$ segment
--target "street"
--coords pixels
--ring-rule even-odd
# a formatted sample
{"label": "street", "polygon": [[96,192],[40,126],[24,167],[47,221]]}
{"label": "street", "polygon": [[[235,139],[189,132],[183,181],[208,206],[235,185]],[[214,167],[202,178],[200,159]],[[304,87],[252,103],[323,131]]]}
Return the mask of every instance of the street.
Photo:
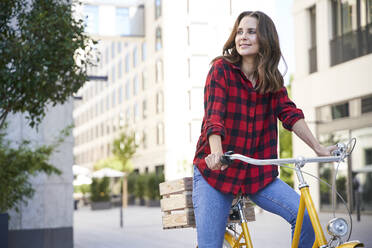
{"label": "street", "polygon": [[[120,215],[119,208],[115,208],[107,210],[91,211],[88,207],[81,208],[74,213],[74,248],[140,248],[144,247],[159,248],[185,248],[196,247],[196,230],[192,228],[180,229],[163,230],[161,223],[161,212],[159,207],[150,207],[130,206],[124,210],[124,227],[120,229]],[[256,222],[249,222],[250,233],[254,247],[272,247],[281,248],[290,247],[290,226],[278,216],[265,212],[256,213]],[[362,240],[366,247],[372,247],[372,216],[362,215],[361,222],[357,222],[355,216],[353,216],[353,233],[350,240],[357,239]],[[328,213],[320,213],[320,220],[323,226],[328,222],[332,215]],[[346,217],[343,215],[336,215],[339,217]]]}

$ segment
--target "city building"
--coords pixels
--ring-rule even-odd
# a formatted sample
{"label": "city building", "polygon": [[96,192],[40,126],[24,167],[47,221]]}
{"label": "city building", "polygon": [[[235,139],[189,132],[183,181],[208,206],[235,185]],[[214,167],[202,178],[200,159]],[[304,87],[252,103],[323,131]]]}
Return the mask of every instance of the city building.
{"label": "city building", "polygon": [[121,128],[126,126],[128,131],[134,131],[138,149],[132,160],[134,168],[140,173],[155,171],[164,173],[167,180],[191,175],[193,158],[197,141],[200,134],[201,122],[203,114],[203,89],[211,60],[221,54],[223,45],[229,34],[236,18],[240,12],[257,8],[254,3],[241,0],[221,0],[217,1],[207,0],[202,1],[192,0],[174,1],[170,0],[126,1],[84,1],[81,11],[87,15],[87,29],[93,36],[100,39],[99,48],[101,52],[101,59],[98,67],[92,69],[91,76],[108,76],[107,81],[90,81],[80,91],[83,100],[76,102],[74,113],[75,127],[74,134],[76,141],[74,152],[76,164],[92,168],[96,161],[111,155],[112,142],[119,135]]}
{"label": "city building", "polygon": [[[348,203],[348,207],[355,210],[358,202],[358,196],[362,199],[361,210],[367,212],[372,210],[372,98],[372,66],[372,0],[295,0],[293,9],[295,28],[295,54],[296,68],[292,91],[293,98],[297,105],[302,108],[311,129],[322,142],[332,144],[340,141],[345,142],[352,137],[356,138],[357,142],[351,158],[345,164],[337,165],[306,166],[308,171],[331,183],[333,175],[337,172],[336,187]],[[313,178],[308,178],[314,197],[315,205],[322,210],[327,210],[331,208],[331,199],[335,197],[327,187]],[[313,156],[314,154],[303,142],[295,138],[294,145],[294,155]],[[339,211],[347,211],[338,199],[336,206]]]}

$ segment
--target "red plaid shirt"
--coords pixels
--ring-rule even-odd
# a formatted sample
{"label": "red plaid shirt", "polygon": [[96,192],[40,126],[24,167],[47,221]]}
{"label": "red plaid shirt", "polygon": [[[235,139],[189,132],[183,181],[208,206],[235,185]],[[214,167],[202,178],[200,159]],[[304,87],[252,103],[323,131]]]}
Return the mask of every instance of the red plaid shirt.
{"label": "red plaid shirt", "polygon": [[212,134],[220,135],[222,139],[222,147],[224,152],[231,151],[254,158],[264,159],[277,158],[277,142],[278,138],[277,123],[278,117],[286,129],[291,130],[295,122],[304,117],[302,112],[289,98],[285,87],[274,93],[258,94],[239,67],[220,58],[212,66],[207,77],[204,93],[204,115],[201,133],[197,146],[194,162],[203,176],[210,185],[222,192],[237,194],[240,190],[245,194],[254,194],[271,182],[278,176],[278,167],[273,165],[265,166],[256,166],[235,160],[226,170],[210,170],[207,166],[204,159],[210,152],[208,137]]}

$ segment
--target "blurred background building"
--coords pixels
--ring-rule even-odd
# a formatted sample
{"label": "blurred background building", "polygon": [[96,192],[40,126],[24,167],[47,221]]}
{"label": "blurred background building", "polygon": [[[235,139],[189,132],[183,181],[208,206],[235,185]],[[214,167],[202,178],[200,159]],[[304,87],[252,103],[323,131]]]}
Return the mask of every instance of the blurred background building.
{"label": "blurred background building", "polygon": [[101,59],[98,67],[92,69],[90,74],[94,76],[108,76],[107,81],[91,80],[79,91],[83,101],[76,101],[74,112],[75,127],[74,134],[76,141],[74,149],[75,163],[91,168],[95,162],[111,155],[112,141],[119,135],[121,127],[127,126],[127,130],[134,131],[138,149],[132,161],[136,172],[164,172],[167,180],[191,175],[193,158],[197,141],[200,131],[203,112],[203,90],[211,59],[221,54],[224,43],[227,39],[238,14],[245,10],[264,8],[271,14],[275,12],[276,1],[268,1],[263,4],[239,0],[200,1],[194,0],[175,1],[167,0],[127,1],[90,1],[86,0],[80,10],[87,18],[87,31],[100,40],[99,45]]}
{"label": "blurred background building", "polygon": [[[348,203],[350,208],[355,209],[357,201],[357,193],[362,199],[361,211],[370,212],[372,208],[372,80],[372,0],[294,0],[295,43],[295,54],[296,68],[292,91],[295,102],[304,110],[306,118],[317,137],[325,143],[333,144],[339,141],[346,141],[352,137],[356,137],[357,144],[351,158],[346,165],[340,165],[336,182],[337,188]],[[312,178],[308,178],[317,187],[311,187],[315,197],[315,204],[323,210],[330,210],[332,195],[326,185],[320,185]],[[329,182],[337,169],[333,164],[317,167],[308,166],[307,170]],[[303,142],[294,138],[294,155],[314,155]],[[344,211],[340,200],[337,200],[337,208]]]}

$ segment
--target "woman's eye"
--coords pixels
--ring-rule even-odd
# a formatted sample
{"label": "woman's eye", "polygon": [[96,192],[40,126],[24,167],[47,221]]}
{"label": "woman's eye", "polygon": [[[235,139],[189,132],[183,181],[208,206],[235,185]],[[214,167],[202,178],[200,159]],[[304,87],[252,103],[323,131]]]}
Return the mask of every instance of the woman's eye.
{"label": "woman's eye", "polygon": [[243,31],[239,30],[237,33],[237,34],[242,35],[243,33]]}

